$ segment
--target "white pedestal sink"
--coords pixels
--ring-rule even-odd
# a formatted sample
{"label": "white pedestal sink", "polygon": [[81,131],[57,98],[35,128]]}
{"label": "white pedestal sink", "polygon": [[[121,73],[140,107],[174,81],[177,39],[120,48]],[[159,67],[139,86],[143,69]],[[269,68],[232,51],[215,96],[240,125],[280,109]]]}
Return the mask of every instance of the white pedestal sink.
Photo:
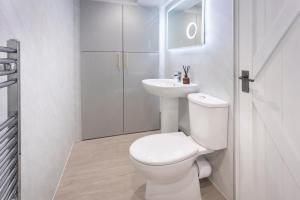
{"label": "white pedestal sink", "polygon": [[184,84],[180,83],[175,80],[171,79],[147,79],[142,81],[145,88],[148,92],[152,94],[160,97],[161,122],[161,132],[165,133],[168,132],[178,132],[178,98],[186,97],[190,93],[197,92],[197,84],[192,83],[190,84]]}

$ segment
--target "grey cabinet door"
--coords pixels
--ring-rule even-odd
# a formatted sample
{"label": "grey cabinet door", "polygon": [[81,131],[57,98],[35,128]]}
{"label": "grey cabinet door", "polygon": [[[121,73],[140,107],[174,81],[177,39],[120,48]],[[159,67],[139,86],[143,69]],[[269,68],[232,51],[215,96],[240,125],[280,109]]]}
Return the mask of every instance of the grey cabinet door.
{"label": "grey cabinet door", "polygon": [[84,1],[82,0],[80,6],[80,23],[81,51],[122,51],[122,5],[117,3],[112,3],[92,1]]}
{"label": "grey cabinet door", "polygon": [[123,23],[124,51],[127,52],[158,52],[159,46],[159,13],[158,8],[154,7],[147,7],[132,5],[124,5]]}
{"label": "grey cabinet door", "polygon": [[83,139],[99,138],[102,137],[123,134],[123,75],[121,59],[121,53],[103,52],[81,52],[81,83],[82,91],[81,89],[82,97],[82,127]]}
{"label": "grey cabinet door", "polygon": [[158,130],[160,126],[159,98],[146,92],[142,84],[143,79],[153,78],[157,78],[159,74],[159,64],[158,53],[124,53],[124,133],[130,133],[146,131],[153,130]]}

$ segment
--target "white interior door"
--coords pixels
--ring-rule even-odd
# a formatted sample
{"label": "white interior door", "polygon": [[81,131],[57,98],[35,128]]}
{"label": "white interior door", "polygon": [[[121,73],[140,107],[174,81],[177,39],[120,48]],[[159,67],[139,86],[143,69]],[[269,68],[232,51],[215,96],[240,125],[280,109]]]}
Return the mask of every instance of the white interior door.
{"label": "white interior door", "polygon": [[83,139],[89,139],[115,135],[123,134],[123,78],[122,65],[121,52],[81,52],[81,75],[82,115],[82,127]]}
{"label": "white interior door", "polygon": [[255,83],[250,83],[250,93],[243,93],[239,88],[239,133],[237,137],[237,200],[300,200],[300,16],[300,0],[239,0],[237,9],[238,13],[238,66],[240,70],[249,70],[251,78],[255,79]]}

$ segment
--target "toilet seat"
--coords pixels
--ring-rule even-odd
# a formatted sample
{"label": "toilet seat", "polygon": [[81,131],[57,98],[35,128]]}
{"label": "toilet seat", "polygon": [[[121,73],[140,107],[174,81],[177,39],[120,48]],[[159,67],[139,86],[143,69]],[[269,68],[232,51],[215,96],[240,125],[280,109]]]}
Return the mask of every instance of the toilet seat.
{"label": "toilet seat", "polygon": [[157,166],[168,165],[180,162],[188,159],[199,154],[199,147],[192,142],[190,138],[185,135],[181,132],[173,133],[158,134],[146,136],[137,140],[131,145],[130,150],[130,156],[135,160],[146,165]]}

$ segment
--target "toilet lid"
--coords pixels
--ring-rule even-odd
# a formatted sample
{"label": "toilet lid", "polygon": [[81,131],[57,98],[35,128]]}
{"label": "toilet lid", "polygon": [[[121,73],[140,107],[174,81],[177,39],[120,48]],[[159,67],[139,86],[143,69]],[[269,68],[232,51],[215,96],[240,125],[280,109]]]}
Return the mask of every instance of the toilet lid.
{"label": "toilet lid", "polygon": [[188,140],[186,136],[182,137],[175,134],[156,134],[152,135],[146,136],[135,141],[130,147],[130,155],[136,160],[142,163],[149,165],[164,165],[176,163],[184,160],[189,158],[193,156],[197,153],[197,149],[195,145],[189,140]]}

